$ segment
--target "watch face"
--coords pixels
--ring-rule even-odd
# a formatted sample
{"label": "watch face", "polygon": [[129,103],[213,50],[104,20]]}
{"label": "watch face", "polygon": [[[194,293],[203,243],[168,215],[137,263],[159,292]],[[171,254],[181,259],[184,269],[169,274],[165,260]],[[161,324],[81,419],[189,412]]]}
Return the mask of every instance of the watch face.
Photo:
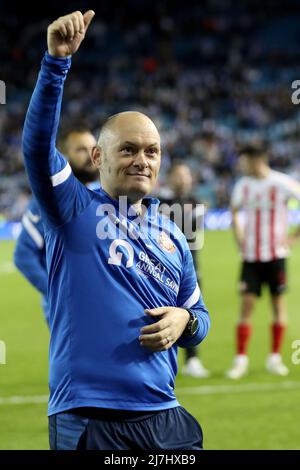
{"label": "watch face", "polygon": [[196,316],[193,320],[191,327],[191,333],[192,337],[196,332],[198,327],[198,319]]}

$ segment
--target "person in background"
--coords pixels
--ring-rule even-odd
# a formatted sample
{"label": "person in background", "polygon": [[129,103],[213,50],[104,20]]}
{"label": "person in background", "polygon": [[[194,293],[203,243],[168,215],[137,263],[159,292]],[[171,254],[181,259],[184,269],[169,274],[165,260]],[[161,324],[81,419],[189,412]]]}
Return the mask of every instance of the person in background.
{"label": "person in background", "polygon": [[[44,236],[44,229],[38,204],[36,198],[32,197],[22,218],[22,226],[21,231],[16,243],[14,254],[14,261],[15,265],[18,269],[30,283],[42,296],[42,304],[44,316],[47,323],[49,326],[49,315],[47,297],[47,289],[48,277],[46,263],[46,254]],[[95,137],[88,129],[79,127],[64,132],[60,139],[60,146],[62,150],[67,157],[74,174],[83,184],[87,184],[89,188],[93,187],[92,183],[97,179],[98,173],[92,165],[90,157],[91,151],[96,143]],[[99,187],[99,181],[96,186]]]}
{"label": "person in background", "polygon": [[[249,366],[248,346],[252,331],[251,318],[257,298],[261,295],[262,286],[267,285],[270,291],[273,320],[271,327],[271,351],[266,360],[266,367],[269,372],[276,375],[285,376],[290,372],[282,360],[281,351],[287,318],[286,306],[284,296],[287,287],[286,262],[289,253],[289,249],[300,237],[300,226],[293,235],[288,235],[288,209],[287,205],[290,198],[300,199],[300,184],[286,174],[272,170],[268,163],[268,154],[262,146],[246,146],[240,153],[242,167],[245,174],[236,184],[233,190],[231,201],[231,205],[233,221],[233,229],[238,248],[242,256],[242,262],[240,284],[241,303],[239,320],[236,331],[236,354],[232,367],[226,374],[228,378],[238,379],[247,374]],[[243,227],[239,217],[239,211],[244,209],[245,222]]]}

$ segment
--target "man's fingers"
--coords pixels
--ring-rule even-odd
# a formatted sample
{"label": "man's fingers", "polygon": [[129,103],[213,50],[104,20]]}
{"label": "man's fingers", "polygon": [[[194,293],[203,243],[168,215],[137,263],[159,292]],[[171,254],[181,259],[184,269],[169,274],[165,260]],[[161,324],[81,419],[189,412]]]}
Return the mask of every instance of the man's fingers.
{"label": "man's fingers", "polygon": [[70,14],[59,18],[53,25],[59,31],[61,35],[65,38],[73,39],[76,34],[79,33],[84,34],[90,23],[92,19],[95,14],[92,10],[88,10],[84,15],[79,11],[74,12]]}
{"label": "man's fingers", "polygon": [[67,38],[68,34],[68,32],[65,24],[63,23],[61,23],[58,28],[58,29],[60,33],[63,38]]}
{"label": "man's fingers", "polygon": [[140,341],[140,345],[148,349],[153,352],[158,352],[165,351],[169,349],[173,346],[174,342],[174,340],[171,335],[166,336],[168,337],[161,339],[163,340],[155,341],[150,341],[146,339],[142,341]]}
{"label": "man's fingers", "polygon": [[148,346],[145,348],[152,352],[161,352],[166,351],[172,347],[172,343],[169,343],[169,344],[163,347],[157,346],[149,346],[148,348]]}
{"label": "man's fingers", "polygon": [[173,340],[171,333],[169,329],[166,329],[161,332],[159,332],[151,334],[144,334],[139,336],[139,340],[142,345],[147,345],[156,343],[162,346],[166,345],[167,344]]}
{"label": "man's fingers", "polygon": [[71,18],[70,18],[66,21],[65,25],[67,30],[67,35],[70,40],[72,40],[74,36],[74,27],[73,22]]}
{"label": "man's fingers", "polygon": [[140,335],[139,338],[140,342],[145,343],[153,343],[164,342],[167,335],[166,334],[158,333],[152,333],[154,334]]}
{"label": "man's fingers", "polygon": [[77,13],[79,24],[79,29],[80,33],[84,34],[85,32],[85,28],[84,19],[82,13],[78,11]]}
{"label": "man's fingers", "polygon": [[76,13],[75,13],[72,18],[74,30],[74,37],[78,32],[79,34],[80,27],[78,14]]}
{"label": "man's fingers", "polygon": [[159,321],[150,325],[148,325],[142,328],[141,331],[142,334],[148,334],[158,332],[163,330],[168,327],[169,327],[169,322],[165,319],[163,319]]}
{"label": "man's fingers", "polygon": [[83,18],[85,28],[85,32],[87,30],[92,20],[95,15],[95,12],[92,10],[88,10],[88,11],[84,13]]}
{"label": "man's fingers", "polygon": [[168,307],[160,307],[156,308],[150,309],[145,309],[145,313],[146,313],[151,316],[161,316],[163,314],[168,312]]}
{"label": "man's fingers", "polygon": [[47,35],[48,41],[48,50],[50,54],[56,57],[64,57],[75,54],[79,48],[89,26],[95,14],[93,10],[89,10],[83,15],[80,11],[76,11],[67,15],[60,17],[49,26]]}

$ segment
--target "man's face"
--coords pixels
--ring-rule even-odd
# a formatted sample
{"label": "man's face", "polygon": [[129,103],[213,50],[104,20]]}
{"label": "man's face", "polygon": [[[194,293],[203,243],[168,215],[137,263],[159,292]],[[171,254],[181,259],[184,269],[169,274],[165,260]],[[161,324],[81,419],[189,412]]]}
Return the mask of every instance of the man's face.
{"label": "man's face", "polygon": [[127,115],[117,118],[115,125],[110,129],[105,132],[103,142],[98,150],[99,154],[98,165],[100,172],[101,185],[112,197],[116,198],[121,195],[126,195],[131,201],[138,201],[151,192],[156,182],[160,166],[161,153],[160,146],[160,138],[157,130],[154,124],[145,116],[138,113],[124,113]]}
{"label": "man's face", "polygon": [[192,190],[193,180],[192,176],[191,171],[187,165],[178,165],[171,171],[170,178],[170,183],[171,187],[175,193],[179,195],[183,195],[187,194]]}
{"label": "man's face", "polygon": [[253,158],[249,157],[245,154],[242,154],[239,161],[239,168],[242,172],[243,173],[249,176],[255,176],[257,173],[260,167],[263,162],[263,159],[258,157],[257,158]]}
{"label": "man's face", "polygon": [[67,137],[65,143],[65,150],[70,164],[75,175],[81,182],[85,184],[96,180],[98,176],[98,172],[93,165],[91,159],[91,154],[92,148],[96,145],[96,141],[94,136],[89,132],[71,132]]}

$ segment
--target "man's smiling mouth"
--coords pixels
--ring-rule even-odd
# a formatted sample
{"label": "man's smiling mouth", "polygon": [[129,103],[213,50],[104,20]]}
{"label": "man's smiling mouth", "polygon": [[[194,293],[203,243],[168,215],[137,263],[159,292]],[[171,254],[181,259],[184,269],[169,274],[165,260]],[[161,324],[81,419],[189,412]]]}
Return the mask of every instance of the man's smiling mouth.
{"label": "man's smiling mouth", "polygon": [[150,178],[150,175],[139,173],[127,173],[128,176],[136,176],[141,177]]}

